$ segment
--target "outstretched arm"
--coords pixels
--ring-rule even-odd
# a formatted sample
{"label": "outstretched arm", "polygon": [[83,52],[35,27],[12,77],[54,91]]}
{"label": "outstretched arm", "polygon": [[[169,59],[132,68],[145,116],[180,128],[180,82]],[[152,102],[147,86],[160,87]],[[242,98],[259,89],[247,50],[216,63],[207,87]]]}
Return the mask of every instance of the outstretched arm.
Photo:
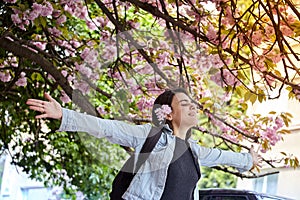
{"label": "outstretched arm", "polygon": [[216,148],[209,148],[198,145],[197,144],[198,154],[202,165],[210,167],[220,165],[226,165],[231,166],[236,168],[241,172],[250,170],[254,168],[259,165],[260,159],[260,157],[254,150],[252,146],[249,152],[250,153],[238,153],[230,151],[223,150]]}
{"label": "outstretched arm", "polygon": [[50,118],[57,119],[61,120],[62,116],[62,108],[60,104],[47,93],[44,93],[45,98],[49,101],[38,100],[40,99],[28,99],[26,103],[29,107],[30,109],[41,112],[42,114],[36,116],[37,119],[44,118]]}
{"label": "outstretched arm", "polygon": [[59,131],[81,132],[85,132],[99,138],[106,137],[110,142],[130,147],[136,147],[144,142],[151,128],[151,124],[139,125],[135,125],[129,124],[125,122],[115,120],[103,119],[89,115],[66,109],[62,108],[60,104],[48,94],[46,92],[44,97],[49,101],[45,101],[37,99],[29,99],[26,103],[30,109],[43,113],[36,116],[37,119],[44,118],[50,118],[57,119],[61,120]]}

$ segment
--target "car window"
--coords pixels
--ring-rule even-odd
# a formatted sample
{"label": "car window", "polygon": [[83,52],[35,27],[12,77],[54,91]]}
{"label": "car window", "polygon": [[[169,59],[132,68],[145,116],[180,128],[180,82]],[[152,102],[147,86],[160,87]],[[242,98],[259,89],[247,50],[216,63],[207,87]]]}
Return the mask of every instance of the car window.
{"label": "car window", "polygon": [[261,196],[262,200],[280,200],[280,198],[275,197]]}
{"label": "car window", "polygon": [[227,196],[221,195],[223,196],[217,195],[208,195],[210,196],[206,196],[200,197],[200,200],[248,200],[248,198],[244,196]]}

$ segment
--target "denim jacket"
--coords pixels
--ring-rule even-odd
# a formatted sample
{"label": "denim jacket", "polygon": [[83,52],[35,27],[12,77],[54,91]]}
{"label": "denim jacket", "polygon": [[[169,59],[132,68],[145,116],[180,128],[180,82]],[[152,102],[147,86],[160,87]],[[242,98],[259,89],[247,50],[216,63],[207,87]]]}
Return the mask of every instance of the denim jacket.
{"label": "denim jacket", "polygon": [[[162,134],[150,155],[140,168],[138,172],[134,177],[129,187],[123,196],[124,199],[129,200],[159,200],[163,192],[167,176],[168,167],[171,161],[175,147],[175,143],[176,139],[171,130],[167,125],[164,126]],[[60,127],[58,131],[68,131],[75,132],[77,131],[86,132],[98,138],[106,137],[110,142],[134,148],[136,152],[140,151],[151,128],[151,124],[137,125],[133,125],[125,122],[114,120],[103,119],[81,113],[63,108],[63,115]],[[195,140],[189,139],[188,141],[193,155],[200,165],[205,166],[228,165],[236,168],[241,172],[249,170],[252,166],[252,156],[248,153],[239,153],[221,150],[216,148],[209,148],[201,146]],[[194,200],[199,199],[197,187],[195,187],[194,196]]]}

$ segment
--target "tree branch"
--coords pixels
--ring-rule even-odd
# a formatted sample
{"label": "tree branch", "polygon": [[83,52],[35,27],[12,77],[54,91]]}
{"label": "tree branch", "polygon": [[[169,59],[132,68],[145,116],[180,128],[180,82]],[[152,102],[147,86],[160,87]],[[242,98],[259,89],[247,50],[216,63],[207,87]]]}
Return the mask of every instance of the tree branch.
{"label": "tree branch", "polygon": [[[7,51],[12,52],[14,55],[18,56],[23,57],[41,66],[42,69],[50,74],[58,83],[63,89],[66,93],[74,102],[76,104],[82,109],[86,112],[90,114],[96,114],[95,109],[93,105],[89,102],[87,98],[83,96],[81,92],[74,90],[73,89],[69,84],[67,80],[57,69],[51,62],[42,56],[38,53],[30,49],[23,45],[19,44],[19,42],[13,39],[7,35],[3,35],[0,39],[0,47]],[[76,94],[76,98],[72,98],[75,96]]]}
{"label": "tree branch", "polygon": [[155,72],[161,76],[161,78],[165,80],[169,86],[174,87],[176,87],[176,84],[170,81],[166,76],[158,67],[156,63],[154,63],[150,56],[147,55],[147,54],[134,39],[128,32],[125,28],[123,23],[115,19],[112,14],[107,8],[104,3],[99,0],[95,0],[95,1],[103,12],[110,20],[115,26],[116,28],[122,32],[122,33],[133,45],[143,57],[147,62],[151,65]]}

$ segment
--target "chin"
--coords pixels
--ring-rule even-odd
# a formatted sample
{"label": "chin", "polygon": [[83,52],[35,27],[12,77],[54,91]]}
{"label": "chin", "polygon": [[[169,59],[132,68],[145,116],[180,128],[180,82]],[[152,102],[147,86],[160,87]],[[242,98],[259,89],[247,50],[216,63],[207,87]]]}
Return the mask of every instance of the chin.
{"label": "chin", "polygon": [[189,121],[190,127],[191,128],[197,126],[198,122],[199,121],[192,123],[191,122],[193,121]]}

